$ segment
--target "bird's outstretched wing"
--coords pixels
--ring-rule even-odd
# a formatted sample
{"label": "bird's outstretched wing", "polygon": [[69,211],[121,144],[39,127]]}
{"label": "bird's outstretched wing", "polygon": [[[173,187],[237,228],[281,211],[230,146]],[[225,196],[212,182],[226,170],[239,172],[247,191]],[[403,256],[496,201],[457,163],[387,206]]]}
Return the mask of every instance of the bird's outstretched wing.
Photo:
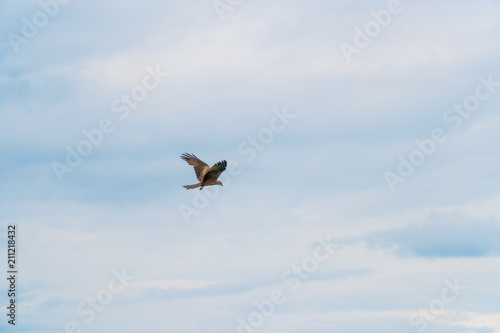
{"label": "bird's outstretched wing", "polygon": [[208,179],[217,180],[221,173],[226,170],[227,164],[228,163],[224,160],[219,162],[218,162],[212,166],[212,168],[206,174],[204,177],[203,181],[207,181]]}
{"label": "bird's outstretched wing", "polygon": [[201,182],[202,182],[207,173],[211,170],[210,166],[204,162],[202,161],[193,154],[192,154],[185,153],[181,155],[181,159],[182,159],[188,163],[189,165],[193,166],[196,174],[197,179]]}

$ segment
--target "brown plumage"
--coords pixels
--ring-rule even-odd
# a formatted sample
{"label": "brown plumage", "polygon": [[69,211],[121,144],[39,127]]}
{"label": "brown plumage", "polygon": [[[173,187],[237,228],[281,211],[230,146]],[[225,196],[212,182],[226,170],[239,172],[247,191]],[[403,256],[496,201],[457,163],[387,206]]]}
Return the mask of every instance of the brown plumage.
{"label": "brown plumage", "polygon": [[217,185],[223,186],[222,182],[217,179],[226,168],[228,163],[225,160],[218,162],[211,167],[193,154],[185,153],[181,155],[181,159],[185,160],[189,165],[193,166],[199,183],[191,185],[186,185],[182,187],[189,189],[193,189],[199,187],[201,191],[204,186]]}

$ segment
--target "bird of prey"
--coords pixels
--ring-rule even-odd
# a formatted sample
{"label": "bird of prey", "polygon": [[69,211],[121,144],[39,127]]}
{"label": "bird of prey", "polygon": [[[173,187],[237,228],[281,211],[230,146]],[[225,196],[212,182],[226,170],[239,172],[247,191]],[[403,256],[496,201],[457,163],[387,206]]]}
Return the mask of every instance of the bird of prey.
{"label": "bird of prey", "polygon": [[211,167],[193,154],[184,153],[180,156],[182,160],[186,161],[189,165],[193,166],[199,183],[191,185],[186,185],[182,187],[189,189],[193,189],[199,187],[201,191],[204,186],[215,185],[219,185],[223,186],[222,182],[217,179],[226,168],[228,163],[225,160],[218,162]]}

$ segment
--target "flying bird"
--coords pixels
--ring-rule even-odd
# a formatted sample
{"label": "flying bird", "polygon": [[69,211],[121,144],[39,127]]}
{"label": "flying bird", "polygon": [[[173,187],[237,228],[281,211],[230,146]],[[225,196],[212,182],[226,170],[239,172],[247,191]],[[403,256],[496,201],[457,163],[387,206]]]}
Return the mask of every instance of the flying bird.
{"label": "flying bird", "polygon": [[189,165],[193,166],[199,183],[191,185],[186,185],[182,187],[189,189],[193,189],[199,187],[201,191],[204,186],[215,185],[219,185],[223,186],[222,182],[217,179],[226,168],[228,163],[225,160],[218,162],[211,167],[193,154],[184,153],[180,156],[182,160],[186,161]]}

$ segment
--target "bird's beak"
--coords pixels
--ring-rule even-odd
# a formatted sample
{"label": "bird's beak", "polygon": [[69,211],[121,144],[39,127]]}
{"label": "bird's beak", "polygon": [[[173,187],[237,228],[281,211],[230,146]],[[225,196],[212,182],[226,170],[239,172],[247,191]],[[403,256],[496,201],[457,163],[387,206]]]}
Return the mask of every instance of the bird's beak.
{"label": "bird's beak", "polygon": [[222,182],[221,185],[222,186],[223,186]]}

